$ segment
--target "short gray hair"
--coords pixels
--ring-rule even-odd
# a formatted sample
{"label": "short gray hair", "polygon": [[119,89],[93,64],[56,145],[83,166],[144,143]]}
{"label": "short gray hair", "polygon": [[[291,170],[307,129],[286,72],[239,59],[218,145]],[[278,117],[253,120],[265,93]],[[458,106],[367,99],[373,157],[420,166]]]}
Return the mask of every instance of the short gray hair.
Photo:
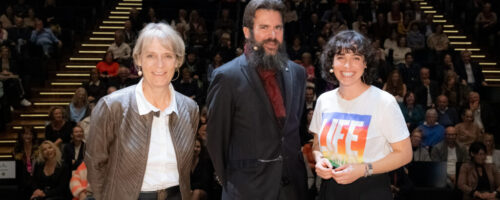
{"label": "short gray hair", "polygon": [[177,68],[181,66],[184,60],[185,54],[185,45],[183,40],[180,36],[171,26],[164,23],[149,23],[142,29],[139,35],[135,46],[133,50],[133,54],[134,62],[136,63],[145,46],[150,44],[154,39],[158,39],[163,47],[172,51],[176,56],[176,66]]}

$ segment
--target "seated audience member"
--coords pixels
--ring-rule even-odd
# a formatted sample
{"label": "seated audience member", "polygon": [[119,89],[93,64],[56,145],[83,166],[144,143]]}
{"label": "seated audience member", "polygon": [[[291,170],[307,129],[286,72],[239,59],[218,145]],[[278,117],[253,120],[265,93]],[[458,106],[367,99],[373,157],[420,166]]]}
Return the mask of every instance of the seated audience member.
{"label": "seated audience member", "polygon": [[85,150],[85,143],[83,142],[84,136],[84,132],[83,128],[78,125],[76,125],[73,129],[72,136],[72,140],[69,144],[64,146],[63,154],[64,158],[63,159],[65,163],[72,171],[76,169],[83,161]]}
{"label": "seated audience member", "polygon": [[401,76],[398,70],[393,70],[388,76],[387,80],[382,89],[393,95],[398,103],[402,103],[407,92],[407,89],[406,84],[403,83]]}
{"label": "seated audience member", "polygon": [[40,150],[37,156],[36,162],[34,170],[34,191],[32,194],[30,199],[67,199],[69,181],[70,179],[70,173],[69,169],[62,160],[61,152],[57,146],[50,141],[46,140],[40,146]]}
{"label": "seated audience member", "polygon": [[32,29],[35,27],[36,16],[35,9],[33,8],[28,8],[27,15],[23,20],[24,20],[24,25],[25,23],[26,27],[28,27]]}
{"label": "seated audience member", "polygon": [[41,47],[45,56],[47,57],[51,57],[53,55],[54,51],[54,46],[61,47],[62,47],[62,43],[54,34],[51,30],[50,28],[44,28],[44,25],[42,20],[37,19],[35,25],[35,30],[32,31],[31,37],[30,41]]}
{"label": "seated audience member", "polygon": [[436,104],[436,109],[438,113],[438,123],[445,127],[449,126],[453,126],[457,124],[459,120],[458,114],[454,107],[449,107],[448,104],[448,99],[445,95],[441,95],[437,97]]}
{"label": "seated audience member", "polygon": [[87,168],[84,162],[82,162],[77,168],[74,172],[70,180],[69,184],[71,192],[73,196],[73,200],[83,200],[87,199],[88,194],[91,193],[87,178]]}
{"label": "seated audience member", "polygon": [[420,67],[416,64],[415,63],[413,57],[411,53],[407,53],[405,56],[405,62],[398,65],[397,68],[398,69],[403,81],[407,86],[408,90],[412,90],[413,91],[418,84],[419,82],[419,77]]}
{"label": "seated audience member", "polygon": [[8,5],[5,9],[5,13],[3,13],[0,17],[0,21],[6,29],[10,28],[14,24],[14,20],[15,14],[13,9],[11,5]]}
{"label": "seated audience member", "polygon": [[96,103],[102,97],[106,94],[107,86],[107,85],[104,80],[100,77],[99,72],[97,69],[92,69],[90,73],[90,78],[88,82],[84,83],[84,85],[83,86],[88,93],[88,101],[91,102]]}
{"label": "seated audience member", "polygon": [[421,130],[417,128],[413,130],[410,137],[411,142],[413,151],[413,161],[431,161],[431,160],[428,147],[422,146],[422,141],[423,135],[422,130]]}
{"label": "seated audience member", "polygon": [[135,84],[138,83],[139,80],[137,78],[133,78],[133,77],[130,72],[130,69],[124,66],[120,66],[120,67],[118,70],[118,75],[114,77],[111,77],[108,82],[108,89],[110,86],[114,86],[116,90],[117,89],[121,89]]}
{"label": "seated audience member", "polygon": [[181,73],[181,79],[176,81],[175,82],[175,87],[177,91],[187,96],[196,101],[198,101],[200,97],[200,89],[198,86],[197,80],[195,80],[191,75],[191,71],[187,68],[182,68]]}
{"label": "seated audience member", "polygon": [[312,55],[308,52],[304,52],[301,56],[301,65],[305,68],[307,76],[307,81],[314,82],[316,78],[316,74],[315,68],[312,62]]}
{"label": "seated audience member", "polygon": [[423,134],[422,145],[432,147],[443,140],[444,138],[444,134],[445,130],[444,127],[437,122],[438,115],[436,110],[432,108],[426,111],[425,120],[423,124],[417,127],[421,129]]}
{"label": "seated audience member", "polygon": [[88,108],[88,104],[89,104],[88,100],[88,96],[86,91],[85,88],[81,87],[76,90],[71,102],[68,107],[68,109],[70,116],[70,120],[76,123],[77,123],[87,116],[90,115]]}
{"label": "seated audience member", "polygon": [[488,133],[484,133],[482,138],[482,142],[485,144],[486,148],[486,160],[485,162],[489,164],[494,164],[498,172],[500,173],[500,150],[499,150],[495,148],[494,137],[493,135]]}
{"label": "seated audience member", "polygon": [[115,33],[114,38],[115,36],[115,41],[110,45],[107,51],[111,51],[113,54],[113,59],[117,61],[118,63],[126,65],[130,64],[131,54],[131,50],[130,46],[126,43],[124,42],[125,38],[124,35],[123,30],[116,30]]}
{"label": "seated audience member", "polygon": [[484,75],[483,74],[481,65],[480,65],[476,62],[472,61],[471,58],[472,52],[468,51],[463,51],[459,54],[461,55],[461,59],[458,63],[456,68],[455,69],[460,78],[460,82],[464,85],[468,85],[473,91],[478,91],[480,90],[482,86],[486,86],[487,84],[484,79]]}
{"label": "seated audience member", "polygon": [[[7,30],[8,32],[8,40],[10,48],[16,50],[12,52],[18,53],[18,57],[24,53],[25,53],[26,45],[30,38],[32,31],[31,31],[34,27],[27,28],[25,25],[24,19],[20,16],[16,16],[15,19],[15,25]],[[33,26],[35,23],[35,21],[33,21]]]}
{"label": "seated audience member", "polygon": [[8,37],[8,33],[6,29],[3,26],[0,20],[0,44],[1,44],[7,41]]}
{"label": "seated audience member", "polygon": [[221,54],[220,52],[216,52],[214,56],[212,62],[208,65],[207,70],[207,79],[210,84],[211,80],[212,82],[213,76],[212,74],[215,69],[221,66],[222,66],[223,63]]}
{"label": "seated audience member", "polygon": [[484,46],[493,47],[495,42],[495,35],[497,31],[497,15],[498,9],[492,10],[492,4],[488,2],[485,2],[482,6],[482,11],[478,13],[475,19],[475,24],[474,26],[480,45]]}
{"label": "seated audience member", "polygon": [[447,50],[448,50],[449,40],[447,36],[443,31],[443,27],[441,24],[437,24],[434,29],[434,32],[428,36],[427,41],[427,47],[431,50],[432,50],[438,55]]}
{"label": "seated audience member", "polygon": [[431,157],[432,161],[441,162],[447,162],[447,173],[448,177],[449,185],[453,187],[456,185],[456,162],[466,162],[468,157],[467,149],[460,145],[456,142],[457,130],[452,126],[448,126],[445,130],[445,140],[437,144],[432,148],[431,153]]}
{"label": "seated audience member", "polygon": [[104,78],[107,78],[116,76],[118,74],[119,64],[113,60],[113,52],[111,51],[107,51],[103,58],[103,60],[99,62],[96,66],[100,73],[100,76]]}
{"label": "seated audience member", "polygon": [[294,61],[301,60],[301,58],[302,54],[306,52],[307,49],[306,48],[302,43],[302,41],[299,35],[293,36],[292,43],[287,50],[290,60]]}
{"label": "seated audience member", "polygon": [[431,79],[435,80],[439,83],[437,84],[444,84],[444,80],[448,73],[453,72],[455,73],[455,64],[452,57],[450,53],[445,53],[443,57],[435,66],[431,72]]}
{"label": "seated audience member", "polygon": [[201,139],[197,138],[195,142],[194,150],[193,163],[191,171],[191,180],[192,200],[203,200],[208,199],[208,194],[211,188],[212,179],[214,171],[212,164],[209,157],[201,142]]}
{"label": "seated audience member", "polygon": [[411,50],[407,45],[406,37],[403,36],[398,39],[398,41],[397,46],[393,49],[394,51],[392,55],[393,57],[393,64],[396,65],[400,64],[405,62],[405,56],[407,53],[411,53]]}
{"label": "seated audience member", "polygon": [[33,171],[35,158],[38,152],[38,144],[36,131],[35,133],[32,126],[27,126],[23,127],[23,131],[18,134],[17,142],[14,148],[14,158],[16,161],[16,175],[18,182],[19,192],[18,199],[28,199],[32,191],[33,177]]}
{"label": "seated audience member", "polygon": [[76,123],[67,120],[67,116],[64,108],[57,106],[51,108],[49,112],[49,116],[50,122],[45,128],[45,139],[51,141],[57,146],[61,146],[61,144],[69,144],[72,130]]}
{"label": "seated audience member", "polygon": [[500,176],[498,176],[494,165],[485,163],[486,157],[486,148],[484,144],[480,142],[475,142],[470,145],[469,154],[471,161],[467,163],[462,164],[458,178],[458,188],[462,191],[464,200],[475,199],[495,199],[497,198],[496,194],[500,191],[499,185],[500,181]]}
{"label": "seated audience member", "polygon": [[[478,125],[484,133],[485,132],[494,133],[498,131],[498,121],[496,120],[496,116],[494,113],[493,109],[487,104],[483,102],[481,102],[480,96],[478,92],[473,91],[469,93],[468,102],[468,104],[466,104],[466,108],[470,109],[472,112],[474,116],[474,123]],[[495,142],[500,144],[499,140]],[[497,140],[499,139],[498,137]]]}
{"label": "seated audience member", "polygon": [[407,34],[408,47],[410,47],[412,51],[416,54],[417,60],[421,59],[422,51],[425,51],[425,37],[422,33],[419,28],[419,24],[413,21],[410,26],[410,30]]}
{"label": "seated audience member", "polygon": [[130,20],[126,20],[124,24],[124,31],[123,29],[124,35],[124,42],[128,44],[131,49],[133,49],[134,48],[137,37],[137,33],[134,28],[132,23]]}
{"label": "seated audience member", "polygon": [[457,130],[457,142],[468,148],[470,144],[476,141],[479,141],[482,134],[482,131],[478,125],[474,123],[474,116],[471,110],[469,109],[464,110],[464,111],[462,115],[462,122],[458,124],[455,126]]}
{"label": "seated audience member", "polygon": [[388,55],[389,50],[394,50],[398,45],[398,34],[396,30],[392,29],[390,37],[387,37],[384,41],[383,47],[386,51],[386,55]]}
{"label": "seated audience member", "polygon": [[449,102],[449,106],[456,108],[464,107],[463,106],[467,99],[469,91],[468,87],[463,85],[458,82],[458,78],[457,74],[453,71],[450,71],[445,75],[444,80],[441,89],[442,94],[446,96],[448,98]]}
{"label": "seated audience member", "polygon": [[[193,79],[199,80],[201,76],[204,72],[204,66],[202,62],[195,51],[192,51],[188,52],[184,63],[181,67],[181,69],[185,68],[189,69],[189,71],[191,74]],[[182,72],[181,70],[181,74],[182,76]]]}
{"label": "seated audience member", "polygon": [[[87,116],[79,122],[77,124],[82,128],[84,133],[83,142],[86,142],[86,139],[88,136],[90,128],[90,119],[91,115],[89,115]],[[95,107],[96,103],[89,103],[88,108],[89,106],[89,113],[91,114],[94,107]]]}
{"label": "seated audience member", "polygon": [[424,121],[425,115],[425,111],[423,107],[415,102],[415,94],[412,92],[408,92],[404,98],[404,102],[399,104],[403,115],[410,131],[414,129]]}
{"label": "seated audience member", "polygon": [[434,101],[440,93],[438,83],[435,81],[430,79],[430,75],[429,68],[425,67],[420,68],[420,81],[415,89],[416,96],[417,98],[417,102],[427,108],[429,108],[433,106],[434,105]]}
{"label": "seated audience member", "polygon": [[3,83],[3,89],[9,105],[13,107],[18,107],[19,105],[24,106],[31,106],[31,102],[24,98],[25,94],[21,79],[18,75],[11,71],[16,71],[20,70],[14,59],[11,59],[11,55],[10,50],[7,46],[2,46],[0,49],[1,53],[0,54],[1,61],[0,65],[1,69],[0,75],[0,79]]}
{"label": "seated audience member", "polygon": [[212,47],[212,51],[210,52],[219,52],[223,63],[227,62],[231,60],[235,57],[235,49],[231,43],[231,35],[228,33],[222,33],[217,43]]}

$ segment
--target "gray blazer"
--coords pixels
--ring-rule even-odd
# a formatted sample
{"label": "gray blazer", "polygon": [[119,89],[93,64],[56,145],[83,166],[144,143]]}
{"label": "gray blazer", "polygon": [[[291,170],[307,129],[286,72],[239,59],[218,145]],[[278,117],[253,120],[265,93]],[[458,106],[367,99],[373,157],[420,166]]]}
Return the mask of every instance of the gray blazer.
{"label": "gray blazer", "polygon": [[[133,200],[138,199],[147,164],[153,116],[152,112],[146,115],[139,115],[135,94],[136,84],[115,92],[102,98],[93,110],[91,117],[90,129],[85,158],[88,172],[88,181],[94,196],[97,200],[124,200],[128,199]],[[175,150],[179,174],[179,183],[182,199],[190,199],[190,172],[192,161],[195,137],[199,119],[198,106],[193,100],[177,92],[175,96],[178,112],[170,115],[169,127]]]}
{"label": "gray blazer", "polygon": [[[432,161],[443,162],[447,162],[448,152],[448,148],[445,140],[444,140],[433,147],[431,151],[431,157]],[[456,144],[455,150],[456,152],[457,158],[457,162],[466,162],[468,159],[468,155],[467,151],[463,146]]]}

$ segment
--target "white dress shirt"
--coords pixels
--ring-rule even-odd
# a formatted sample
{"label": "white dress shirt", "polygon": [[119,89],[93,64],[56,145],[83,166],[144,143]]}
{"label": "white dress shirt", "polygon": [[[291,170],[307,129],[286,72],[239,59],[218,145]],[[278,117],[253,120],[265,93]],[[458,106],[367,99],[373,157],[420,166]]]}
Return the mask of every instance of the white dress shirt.
{"label": "white dress shirt", "polygon": [[175,98],[175,92],[172,85],[169,86],[171,97],[170,105],[165,110],[161,111],[148,102],[144,95],[142,86],[143,80],[141,80],[138,84],[135,91],[139,113],[141,115],[145,115],[151,112],[160,112],[159,116],[154,116],[152,124],[149,150],[146,169],[141,189],[141,191],[155,191],[178,185],[179,183],[179,176],[175,151],[169,128],[169,117],[172,112],[178,113]]}

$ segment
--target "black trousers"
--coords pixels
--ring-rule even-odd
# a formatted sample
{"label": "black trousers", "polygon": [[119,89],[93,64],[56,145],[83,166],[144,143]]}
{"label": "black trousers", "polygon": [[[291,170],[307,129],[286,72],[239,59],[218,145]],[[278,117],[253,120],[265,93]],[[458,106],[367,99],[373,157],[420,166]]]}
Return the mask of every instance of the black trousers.
{"label": "black trousers", "polygon": [[338,183],[333,179],[325,180],[323,179],[321,184],[320,191],[319,200],[330,200],[334,199],[345,200],[371,200],[375,199],[380,200],[389,200],[393,199],[392,194],[390,188],[390,180],[388,174],[379,174],[371,176],[365,178],[363,177],[350,184],[343,185]]}

